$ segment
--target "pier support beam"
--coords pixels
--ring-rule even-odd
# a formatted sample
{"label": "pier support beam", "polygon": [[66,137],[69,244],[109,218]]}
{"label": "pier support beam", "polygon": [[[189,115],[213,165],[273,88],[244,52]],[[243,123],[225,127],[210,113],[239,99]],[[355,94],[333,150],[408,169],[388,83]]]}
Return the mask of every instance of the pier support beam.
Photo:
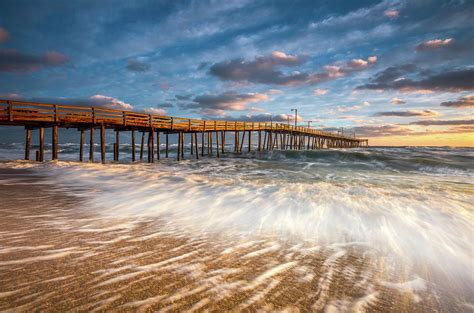
{"label": "pier support beam", "polygon": [[251,131],[248,131],[248,152],[252,151],[251,150],[251,139],[252,135]]}
{"label": "pier support beam", "polygon": [[44,160],[44,149],[45,151],[44,142],[44,127],[40,127],[39,130],[39,154],[38,161],[43,162]]}
{"label": "pier support beam", "polygon": [[146,132],[142,131],[141,141],[140,150],[140,160],[142,161],[143,159],[144,147],[145,133]]}
{"label": "pier support beam", "polygon": [[119,161],[119,154],[120,144],[119,131],[117,130],[116,129],[115,134],[116,140],[114,148],[114,161]]}
{"label": "pier support beam", "polygon": [[166,133],[165,140],[165,157],[168,158],[169,156],[169,133]]}
{"label": "pier support beam", "polygon": [[180,161],[181,157],[181,132],[179,132],[177,133],[178,137],[178,144],[177,157],[177,161]]}
{"label": "pier support beam", "polygon": [[82,127],[80,130],[80,143],[79,160],[81,162],[83,162],[84,148],[84,130]]}
{"label": "pier support beam", "polygon": [[160,133],[158,130],[156,134],[157,135],[157,139],[156,144],[157,142],[157,148],[156,153],[157,151],[156,159],[159,160],[161,159],[161,148],[160,150],[161,142]]}
{"label": "pier support beam", "polygon": [[194,136],[195,146],[195,155],[196,159],[199,159],[199,154],[198,143],[198,139],[197,132],[196,132],[192,134]]}
{"label": "pier support beam", "polygon": [[94,162],[94,129],[95,128],[91,127],[90,132],[90,139],[89,156],[89,160],[90,162]]}
{"label": "pier support beam", "polygon": [[58,126],[56,125],[55,124],[52,128],[52,160],[57,160],[58,158]]}
{"label": "pier support beam", "polygon": [[30,158],[30,152],[31,134],[31,130],[28,128],[26,128],[25,148],[25,160],[29,160]]}
{"label": "pier support beam", "polygon": [[132,156],[132,162],[135,162],[136,158],[135,147],[135,130],[132,129],[131,134],[131,140]]}
{"label": "pier support beam", "polygon": [[101,143],[101,161],[104,165],[105,164],[106,158],[105,139],[105,129],[104,125],[101,125],[100,131]]}
{"label": "pier support beam", "polygon": [[216,144],[216,154],[219,159],[220,156],[220,151],[219,142],[218,133],[216,130],[215,134]]}

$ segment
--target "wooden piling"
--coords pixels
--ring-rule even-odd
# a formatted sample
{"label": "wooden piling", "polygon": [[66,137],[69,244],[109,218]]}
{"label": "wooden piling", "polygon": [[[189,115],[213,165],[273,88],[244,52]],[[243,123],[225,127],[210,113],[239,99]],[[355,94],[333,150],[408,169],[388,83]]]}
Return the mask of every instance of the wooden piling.
{"label": "wooden piling", "polygon": [[155,156],[154,143],[155,142],[154,138],[155,132],[153,127],[150,131],[150,149],[151,163],[154,163]]}
{"label": "wooden piling", "polygon": [[184,149],[185,151],[184,146],[185,148],[184,141],[184,132],[181,132],[181,159],[185,160],[184,159]]}
{"label": "wooden piling", "polygon": [[219,159],[220,155],[220,151],[219,142],[218,133],[216,130],[215,134],[216,144],[216,155]]}
{"label": "wooden piling", "polygon": [[90,141],[89,146],[90,144],[89,151],[89,162],[94,162],[94,127],[91,127],[90,132]]}
{"label": "wooden piling", "polygon": [[106,159],[105,139],[105,128],[103,124],[102,124],[100,129],[101,145],[101,162],[104,163],[105,163]]}
{"label": "wooden piling", "polygon": [[132,157],[132,162],[135,162],[136,158],[135,147],[135,131],[136,130],[132,129],[131,134],[131,141]]}
{"label": "wooden piling", "polygon": [[178,137],[178,144],[177,157],[177,161],[180,161],[181,155],[181,132],[179,132],[177,133]]}
{"label": "wooden piling", "polygon": [[159,160],[161,159],[161,151],[160,146],[161,144],[160,133],[161,132],[157,131],[157,148],[156,159]]}
{"label": "wooden piling", "polygon": [[143,160],[144,148],[145,133],[146,132],[142,131],[141,143],[140,150],[140,160]]}
{"label": "wooden piling", "polygon": [[197,132],[196,132],[192,135],[194,135],[195,147],[195,155],[196,159],[199,159],[199,154],[198,143],[198,139]]}
{"label": "wooden piling", "polygon": [[225,131],[222,131],[221,134],[222,143],[221,144],[222,148],[221,151],[223,155],[225,152]]}
{"label": "wooden piling", "polygon": [[245,131],[246,130],[242,131],[242,138],[240,142],[240,145],[239,152],[242,152],[242,150],[245,138]]}
{"label": "wooden piling", "polygon": [[165,138],[165,157],[168,158],[169,156],[169,134],[167,131]]}
{"label": "wooden piling", "polygon": [[26,128],[25,148],[25,160],[29,160],[30,158],[30,152],[31,134],[31,130],[28,128]]}
{"label": "wooden piling", "polygon": [[52,160],[57,160],[58,158],[58,126],[56,125],[55,124],[52,128]]}
{"label": "wooden piling", "polygon": [[116,141],[115,144],[115,161],[119,161],[119,151],[120,147],[119,140],[120,142],[119,137],[119,132],[117,129],[115,132]]}
{"label": "wooden piling", "polygon": [[42,162],[44,161],[44,149],[45,151],[44,142],[44,127],[40,127],[39,130],[39,161]]}
{"label": "wooden piling", "polygon": [[251,150],[251,131],[248,131],[248,152],[252,151]]}
{"label": "wooden piling", "polygon": [[83,162],[84,146],[84,130],[82,127],[80,130],[80,144],[79,161],[82,162]]}

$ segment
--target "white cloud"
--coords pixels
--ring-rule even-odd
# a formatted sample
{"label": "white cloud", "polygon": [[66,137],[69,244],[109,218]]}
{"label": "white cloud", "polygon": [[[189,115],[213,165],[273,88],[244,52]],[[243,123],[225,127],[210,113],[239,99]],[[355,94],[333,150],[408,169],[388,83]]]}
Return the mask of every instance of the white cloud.
{"label": "white cloud", "polygon": [[400,104],[404,104],[407,102],[397,97],[395,97],[391,99],[391,103],[395,105]]}
{"label": "white cloud", "polygon": [[327,89],[314,89],[313,92],[314,95],[319,96],[325,95],[328,91]]}

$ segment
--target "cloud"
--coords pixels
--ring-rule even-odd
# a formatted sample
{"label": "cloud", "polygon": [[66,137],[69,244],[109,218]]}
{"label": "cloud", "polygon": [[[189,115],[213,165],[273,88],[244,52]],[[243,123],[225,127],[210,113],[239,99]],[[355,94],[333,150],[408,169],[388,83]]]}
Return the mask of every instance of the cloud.
{"label": "cloud", "polygon": [[28,99],[29,101],[55,104],[72,105],[92,107],[101,107],[111,109],[121,110],[125,110],[130,111],[134,109],[132,105],[113,97],[98,94],[85,98],[48,98],[40,97]]}
{"label": "cloud", "polygon": [[303,64],[307,58],[306,56],[289,56],[282,52],[274,52],[269,56],[260,56],[251,61],[247,61],[243,59],[235,59],[214,64],[209,68],[209,73],[225,81],[231,81],[251,83],[258,83],[271,85],[292,86],[306,84],[314,84],[323,81],[335,79],[346,75],[354,71],[363,70],[376,62],[377,58],[373,55],[366,60],[360,59],[355,59],[345,63],[341,62],[324,66],[319,72],[311,73],[296,71],[289,73],[282,72],[279,67],[290,67]]}
{"label": "cloud", "polygon": [[374,114],[374,116],[393,117],[414,117],[418,116],[427,117],[438,116],[439,114],[438,112],[430,110],[421,110],[423,111],[415,110],[410,110],[406,111],[394,111],[378,112]]}
{"label": "cloud", "polygon": [[21,95],[16,93],[7,93],[3,94],[0,94],[0,99],[17,100],[22,100],[25,98]]}
{"label": "cloud", "polygon": [[470,108],[474,107],[474,95],[469,95],[462,97],[455,101],[451,101],[443,102],[439,105],[447,107],[464,108]]}
{"label": "cloud", "polygon": [[284,92],[278,89],[270,89],[265,93],[273,95],[276,94],[281,94]]}
{"label": "cloud", "polygon": [[9,36],[8,32],[4,28],[0,27],[0,43],[2,43],[6,41],[7,41],[7,40]]}
{"label": "cloud", "polygon": [[147,108],[143,110],[146,113],[156,115],[165,115],[167,114],[166,110],[158,108]]}
{"label": "cloud", "polygon": [[395,98],[392,98],[390,102],[395,105],[400,104],[404,104],[407,102],[397,97],[393,97]]}
{"label": "cloud", "polygon": [[123,110],[132,110],[133,106],[130,104],[124,102],[113,97],[98,94],[90,97],[90,99],[93,104],[93,106],[100,106],[112,109]]}
{"label": "cloud", "polygon": [[[290,114],[279,114],[273,115],[269,113],[263,113],[265,114],[247,115],[242,115],[238,117],[226,117],[226,120],[233,121],[257,122],[269,122],[271,121],[281,123],[287,123],[289,118],[290,124],[294,123],[295,117],[294,115]],[[303,122],[304,120],[302,117],[298,116],[298,122]]]}
{"label": "cloud", "polygon": [[370,106],[370,103],[367,101],[365,101],[358,105],[348,106],[338,106],[337,109],[338,112],[345,112],[359,110],[363,109],[365,107]]}
{"label": "cloud", "polygon": [[430,126],[435,125],[439,126],[448,125],[474,125],[474,119],[470,119],[472,120],[423,120],[411,122],[410,125],[419,125]]}
{"label": "cloud", "polygon": [[[474,90],[474,68],[468,68],[455,70],[439,73],[426,75],[427,71],[424,71],[412,64],[407,64],[396,67],[390,67],[376,74],[374,78],[367,84],[356,87],[357,90],[363,89],[380,90],[399,90],[403,92],[416,92],[427,93],[435,91],[441,91],[456,92],[470,90]],[[406,78],[407,75],[418,75],[419,79]]]}
{"label": "cloud", "polygon": [[175,95],[175,98],[178,100],[190,100],[192,96],[190,95]]}
{"label": "cloud", "polygon": [[390,18],[398,18],[399,16],[399,11],[395,9],[388,9],[384,11],[384,15]]}
{"label": "cloud", "polygon": [[240,111],[247,110],[247,105],[250,103],[254,103],[268,100],[268,95],[261,93],[249,93],[241,94],[231,91],[215,95],[210,94],[197,96],[190,102],[186,103],[182,103],[179,105],[181,108],[190,110],[197,111],[204,115],[216,115],[221,116],[225,115],[225,111]]}
{"label": "cloud", "polygon": [[[413,133],[412,129],[406,126],[400,125],[392,125],[387,125],[362,126],[357,126],[344,131],[350,134],[355,131],[356,137],[375,137],[403,135],[409,135]],[[322,130],[329,131],[333,131],[338,130],[333,128],[326,128]]]}
{"label": "cloud", "polygon": [[150,69],[150,65],[148,64],[135,59],[129,59],[126,67],[129,71],[138,72],[145,72],[149,70]]}
{"label": "cloud", "polygon": [[325,95],[328,91],[327,89],[314,89],[313,92],[314,95],[319,96]]}
{"label": "cloud", "polygon": [[416,50],[420,51],[437,49],[445,47],[452,44],[455,41],[451,38],[446,38],[448,39],[439,39],[429,40],[425,42],[421,43],[417,45]]}
{"label": "cloud", "polygon": [[37,71],[45,67],[51,67],[60,66],[65,64],[69,62],[69,59],[64,55],[58,52],[52,51],[46,53],[42,55],[28,54],[20,52],[14,49],[0,49],[0,71],[7,72],[32,72]]}

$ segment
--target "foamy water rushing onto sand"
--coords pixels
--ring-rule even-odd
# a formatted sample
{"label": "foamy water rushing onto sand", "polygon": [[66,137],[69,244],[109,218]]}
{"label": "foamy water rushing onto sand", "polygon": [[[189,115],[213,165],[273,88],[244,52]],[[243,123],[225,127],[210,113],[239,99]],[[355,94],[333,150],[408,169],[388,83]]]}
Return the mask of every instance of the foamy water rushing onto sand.
{"label": "foamy water rushing onto sand", "polygon": [[[79,204],[60,213],[31,214],[33,222],[81,238],[81,245],[72,239],[69,245],[58,247],[56,239],[32,246],[27,243],[15,244],[15,238],[28,235],[6,231],[0,234],[0,269],[64,258],[73,258],[77,264],[96,258],[107,261],[93,269],[89,283],[96,288],[127,287],[157,278],[158,273],[173,274],[191,282],[180,287],[172,285],[147,297],[131,297],[125,302],[122,293],[115,291],[109,298],[96,293],[99,300],[91,308],[119,307],[132,309],[161,308],[198,310],[225,304],[237,309],[251,308],[282,309],[289,305],[316,310],[363,310],[372,307],[396,309],[408,304],[428,308],[469,308],[472,304],[473,266],[473,167],[467,161],[473,157],[472,150],[388,150],[334,151],[302,153],[282,152],[245,158],[204,159],[180,162],[166,160],[156,164],[80,164],[72,162],[53,162],[41,165],[27,162],[7,162],[2,167],[12,169],[26,169],[43,177],[40,182],[80,198]],[[0,299],[22,293],[21,286],[0,291]],[[3,178],[2,184],[32,184],[13,176]],[[71,273],[49,279],[69,281]],[[23,258],[1,257],[20,254]],[[185,306],[171,305],[184,300]],[[111,253],[110,247],[124,251]],[[287,302],[280,299],[287,292]]]}

